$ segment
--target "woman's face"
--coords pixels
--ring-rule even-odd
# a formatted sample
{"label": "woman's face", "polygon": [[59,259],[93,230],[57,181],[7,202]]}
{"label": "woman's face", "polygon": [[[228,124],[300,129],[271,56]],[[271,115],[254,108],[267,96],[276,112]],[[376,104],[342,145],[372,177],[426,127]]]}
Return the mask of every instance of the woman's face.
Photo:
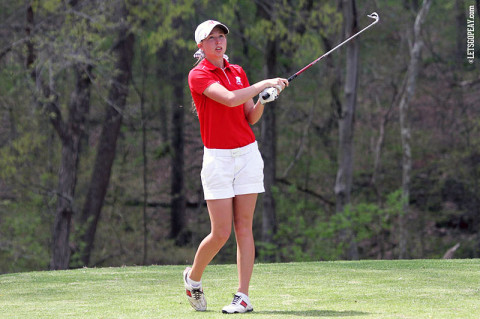
{"label": "woman's face", "polygon": [[212,32],[197,46],[204,51],[206,57],[208,57],[215,59],[223,59],[223,56],[226,51],[227,45],[227,41],[226,36],[223,30],[219,27],[215,27]]}

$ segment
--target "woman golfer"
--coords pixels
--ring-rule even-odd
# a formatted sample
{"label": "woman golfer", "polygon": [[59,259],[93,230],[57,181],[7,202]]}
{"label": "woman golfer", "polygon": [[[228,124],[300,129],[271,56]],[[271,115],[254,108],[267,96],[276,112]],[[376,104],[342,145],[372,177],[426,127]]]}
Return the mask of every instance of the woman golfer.
{"label": "woman golfer", "polygon": [[[189,73],[188,82],[199,119],[204,151],[201,179],[211,223],[211,233],[206,236],[198,247],[192,267],[187,267],[183,274],[183,278],[188,299],[193,308],[198,311],[206,311],[206,302],[201,283],[202,275],[206,267],[227,241],[230,235],[233,221],[237,244],[237,262],[239,286],[232,302],[221,310],[225,313],[242,313],[252,311],[253,308],[248,296],[248,291],[254,263],[255,253],[252,226],[254,212],[258,193],[264,192],[263,177],[263,161],[253,132],[249,124],[253,125],[261,118],[265,103],[273,101],[289,82],[284,78],[269,79],[250,85],[244,71],[240,66],[229,63],[226,56],[228,27],[217,21],[209,20],[200,24],[195,31],[195,40],[199,49],[195,55],[200,61]],[[265,101],[261,96],[255,104],[253,98],[265,89],[271,87],[276,88]]]}

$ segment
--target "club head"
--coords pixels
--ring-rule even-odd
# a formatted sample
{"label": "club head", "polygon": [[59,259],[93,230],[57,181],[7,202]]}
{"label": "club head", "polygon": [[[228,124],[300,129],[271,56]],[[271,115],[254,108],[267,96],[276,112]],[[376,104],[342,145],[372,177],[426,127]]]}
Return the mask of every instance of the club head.
{"label": "club head", "polygon": [[378,22],[379,18],[378,14],[375,12],[372,13],[366,16],[368,16],[368,17],[376,20],[376,22]]}

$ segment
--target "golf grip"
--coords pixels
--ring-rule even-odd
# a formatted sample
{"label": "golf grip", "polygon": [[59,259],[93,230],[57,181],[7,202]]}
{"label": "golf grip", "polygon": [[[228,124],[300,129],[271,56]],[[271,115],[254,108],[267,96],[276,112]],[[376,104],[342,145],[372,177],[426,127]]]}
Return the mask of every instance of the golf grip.
{"label": "golf grip", "polygon": [[[261,96],[264,100],[268,99],[270,96],[270,95],[267,90],[269,89],[269,88],[262,90]],[[287,79],[288,81],[289,82],[290,82],[297,77],[297,74],[295,74],[291,76]]]}

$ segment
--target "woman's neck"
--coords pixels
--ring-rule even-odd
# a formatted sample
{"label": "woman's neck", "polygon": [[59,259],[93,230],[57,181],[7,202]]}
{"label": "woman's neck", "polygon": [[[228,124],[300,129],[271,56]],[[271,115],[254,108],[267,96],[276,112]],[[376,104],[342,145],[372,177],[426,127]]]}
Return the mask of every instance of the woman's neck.
{"label": "woman's neck", "polygon": [[224,68],[224,62],[223,57],[220,59],[215,59],[207,58],[208,61],[215,66],[222,69]]}

